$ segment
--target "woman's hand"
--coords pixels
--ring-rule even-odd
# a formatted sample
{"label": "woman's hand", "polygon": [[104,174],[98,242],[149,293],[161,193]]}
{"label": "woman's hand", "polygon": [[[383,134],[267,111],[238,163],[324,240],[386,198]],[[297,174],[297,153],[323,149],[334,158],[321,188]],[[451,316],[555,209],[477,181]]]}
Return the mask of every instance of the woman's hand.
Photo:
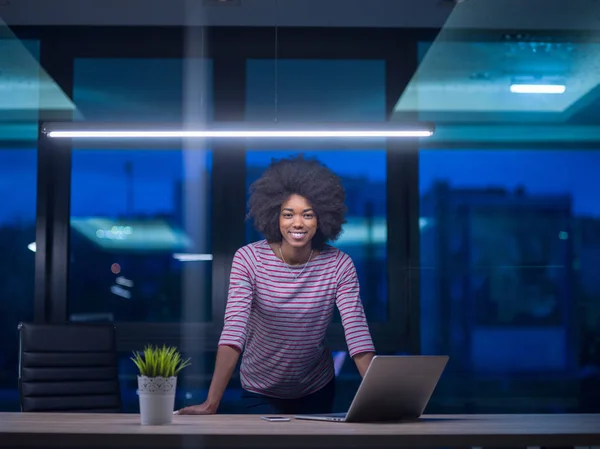
{"label": "woman's hand", "polygon": [[217,413],[217,408],[208,403],[209,402],[205,402],[199,405],[189,406],[181,409],[174,412],[175,415],[209,415]]}
{"label": "woman's hand", "polygon": [[222,397],[228,383],[236,366],[241,350],[238,348],[225,345],[220,345],[217,350],[217,354],[214,373],[208,393],[206,401],[200,405],[196,405],[183,408],[174,412],[177,415],[210,415],[216,413]]}

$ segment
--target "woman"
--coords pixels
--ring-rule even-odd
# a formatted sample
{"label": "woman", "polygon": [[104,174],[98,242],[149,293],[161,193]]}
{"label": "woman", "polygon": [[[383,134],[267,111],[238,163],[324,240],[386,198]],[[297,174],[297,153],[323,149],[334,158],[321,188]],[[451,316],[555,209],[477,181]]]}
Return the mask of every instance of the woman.
{"label": "woman", "polygon": [[240,371],[244,402],[249,413],[274,414],[326,413],[332,412],[335,389],[335,378],[332,354],[324,338],[335,308],[339,309],[349,351],[361,375],[365,374],[375,352],[360,298],[358,280],[353,262],[348,255],[326,244],[340,236],[345,218],[345,193],[339,178],[320,162],[300,158],[276,160],[250,188],[249,214],[256,228],[267,238],[240,248],[233,258],[224,325],[219,343],[214,373],[206,401],[202,404],[178,410],[177,414],[212,414],[216,412],[239,357],[243,353]]}

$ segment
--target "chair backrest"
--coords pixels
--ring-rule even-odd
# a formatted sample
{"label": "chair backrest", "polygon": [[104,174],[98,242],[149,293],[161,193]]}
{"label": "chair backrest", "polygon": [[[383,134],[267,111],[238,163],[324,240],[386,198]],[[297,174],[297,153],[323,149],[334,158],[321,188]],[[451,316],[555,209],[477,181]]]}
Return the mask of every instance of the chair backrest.
{"label": "chair backrest", "polygon": [[119,413],[122,409],[118,375],[115,330],[114,325],[73,323],[63,324],[46,324],[20,323],[19,384],[21,410],[25,412],[72,412]]}

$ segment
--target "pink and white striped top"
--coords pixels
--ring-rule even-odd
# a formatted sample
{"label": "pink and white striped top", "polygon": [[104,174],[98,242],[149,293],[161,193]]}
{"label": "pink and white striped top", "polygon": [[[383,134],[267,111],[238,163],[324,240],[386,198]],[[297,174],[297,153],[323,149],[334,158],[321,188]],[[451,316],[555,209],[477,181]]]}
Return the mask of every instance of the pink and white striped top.
{"label": "pink and white striped top", "polygon": [[316,392],[327,384],[334,376],[334,367],[331,352],[325,340],[325,335],[336,305],[340,313],[350,356],[365,352],[375,352],[359,293],[359,284],[354,264],[348,255],[330,246],[313,258],[308,265],[289,266],[276,257],[265,239],[242,247],[236,253],[233,260],[224,325],[219,344],[234,346],[243,351],[240,373],[243,388],[252,392],[278,398],[297,398]]}

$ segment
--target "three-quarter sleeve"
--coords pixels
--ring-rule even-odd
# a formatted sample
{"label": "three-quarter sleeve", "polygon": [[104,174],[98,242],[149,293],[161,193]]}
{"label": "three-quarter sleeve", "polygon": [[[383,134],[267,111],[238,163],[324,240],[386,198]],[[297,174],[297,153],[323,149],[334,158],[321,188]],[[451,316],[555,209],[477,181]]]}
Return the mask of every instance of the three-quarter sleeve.
{"label": "three-quarter sleeve", "polygon": [[354,264],[351,258],[346,253],[340,253],[341,256],[338,262],[336,302],[341,318],[349,353],[351,357],[361,353],[370,352],[375,352],[375,348],[370,333],[363,306],[360,297],[360,289],[359,282]]}
{"label": "three-quarter sleeve", "polygon": [[225,345],[237,347],[241,351],[243,351],[247,335],[248,321],[250,316],[253,294],[253,268],[249,261],[251,256],[242,247],[236,253],[233,259],[230,277],[227,302],[224,320],[224,326],[219,341],[219,345]]}

